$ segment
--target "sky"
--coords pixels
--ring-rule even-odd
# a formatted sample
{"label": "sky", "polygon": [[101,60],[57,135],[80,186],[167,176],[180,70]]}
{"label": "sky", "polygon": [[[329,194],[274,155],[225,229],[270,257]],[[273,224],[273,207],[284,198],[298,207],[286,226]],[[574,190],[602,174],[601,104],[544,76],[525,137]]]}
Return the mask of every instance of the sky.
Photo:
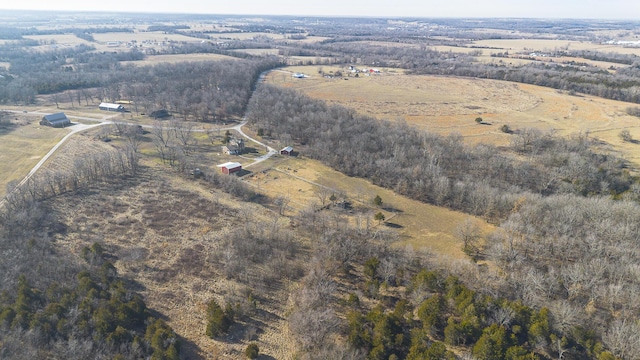
{"label": "sky", "polygon": [[635,20],[640,19],[640,1],[636,0],[478,0],[322,0],[318,1],[266,0],[181,0],[175,1],[141,0],[116,0],[102,1],[80,0],[3,0],[0,9],[24,10],[99,11],[174,13],[277,15],[381,17],[470,17],[475,18],[492,17],[544,18],[617,19]]}

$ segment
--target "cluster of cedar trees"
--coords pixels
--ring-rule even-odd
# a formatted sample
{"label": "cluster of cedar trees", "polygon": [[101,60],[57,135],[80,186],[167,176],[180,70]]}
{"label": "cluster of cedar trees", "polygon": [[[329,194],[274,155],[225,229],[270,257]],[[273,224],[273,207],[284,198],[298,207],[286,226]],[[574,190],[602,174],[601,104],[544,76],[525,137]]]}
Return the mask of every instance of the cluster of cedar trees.
{"label": "cluster of cedar trees", "polygon": [[3,340],[0,358],[43,358],[47,357],[64,358],[98,358],[107,357],[117,359],[152,357],[156,359],[179,359],[179,344],[177,336],[162,320],[151,316],[142,298],[128,289],[112,264],[105,260],[102,247],[98,243],[83,249],[83,256],[87,262],[85,269],[78,272],[72,284],[53,282],[43,291],[32,285],[24,275],[19,275],[15,292],[3,291],[0,297],[0,336]]}
{"label": "cluster of cedar trees", "polygon": [[52,236],[66,232],[66,227],[42,201],[64,193],[84,190],[95,182],[137,174],[127,151],[114,150],[78,159],[70,171],[59,170],[35,176],[9,194],[0,214],[0,253],[4,254],[0,270],[6,277],[0,288],[0,336],[3,340],[0,357],[5,358],[27,357],[32,358],[54,357],[59,358],[141,358],[151,356],[158,359],[177,359],[179,355],[179,342],[174,332],[161,320],[151,316],[141,297],[130,289],[119,276],[99,243],[81,250],[86,264],[79,264],[68,254],[60,253],[53,245]]}
{"label": "cluster of cedar trees", "polygon": [[[287,142],[295,141],[304,147],[305,154],[321,161],[348,175],[362,177],[413,198],[479,215],[503,226],[486,238],[479,255],[491,258],[507,275],[490,287],[476,290],[523,301],[525,305],[540,309],[546,306],[553,321],[553,333],[557,334],[555,350],[545,350],[557,354],[564,353],[570,342],[579,343],[581,329],[589,328],[614,355],[622,357],[640,353],[634,334],[638,327],[637,306],[631,299],[640,294],[640,282],[634,274],[639,259],[634,247],[640,228],[633,220],[640,212],[640,191],[635,179],[624,169],[624,162],[614,156],[591,151],[592,140],[585,134],[564,139],[532,129],[517,129],[512,132],[512,145],[502,150],[489,145],[465,146],[457,135],[445,137],[417,131],[402,124],[394,124],[357,115],[351,110],[312,100],[293,91],[264,86],[251,98],[249,119],[254,126]],[[565,354],[576,353],[585,354],[574,348]],[[506,342],[519,347],[519,342]]]}
{"label": "cluster of cedar trees", "polygon": [[[433,270],[438,264],[415,254],[388,246],[394,239],[393,233],[361,224],[350,225],[337,208],[325,208],[321,211],[303,212],[299,216],[302,225],[299,229],[301,235],[315,236],[305,275],[300,282],[300,286],[291,297],[292,308],[289,317],[289,328],[301,347],[299,357],[307,359],[342,358],[359,359],[457,359],[460,353],[469,353],[476,359],[490,359],[531,360],[557,357],[610,360],[617,359],[603,344],[594,330],[586,324],[564,325],[564,319],[545,307],[529,307],[520,300],[509,300],[499,295],[489,295],[486,288],[472,290],[448,270]],[[231,311],[210,305],[212,326],[227,325]]]}
{"label": "cluster of cedar trees", "polygon": [[[351,309],[347,314],[349,343],[356,348],[365,349],[368,359],[456,359],[455,355],[444,346],[466,346],[471,348],[471,352],[475,359],[484,360],[531,360],[544,358],[548,354],[554,353],[563,356],[570,354],[601,359],[614,359],[613,355],[595,340],[594,333],[588,329],[581,328],[571,335],[559,333],[552,326],[553,320],[547,307],[535,310],[518,302],[481,294],[467,288],[453,275],[443,277],[439,272],[423,270],[411,278],[406,287],[405,297],[396,301],[392,311],[379,304],[368,311],[361,307],[359,297],[352,293],[346,302]],[[364,272],[369,281],[379,281],[383,278],[378,273],[379,259],[372,258],[364,263]],[[425,293],[424,299],[414,306],[411,299],[414,293]]]}

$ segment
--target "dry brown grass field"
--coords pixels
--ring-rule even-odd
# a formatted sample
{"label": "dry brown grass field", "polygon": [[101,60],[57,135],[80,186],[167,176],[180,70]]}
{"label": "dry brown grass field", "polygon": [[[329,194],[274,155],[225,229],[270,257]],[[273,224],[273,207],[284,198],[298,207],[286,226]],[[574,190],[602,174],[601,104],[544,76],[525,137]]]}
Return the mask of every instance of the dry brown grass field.
{"label": "dry brown grass field", "polygon": [[67,134],[69,130],[65,129],[56,129],[39,125],[40,116],[29,116],[21,114],[12,116],[15,119],[12,125],[5,127],[0,127],[0,147],[3,149],[0,152],[0,198],[6,194],[7,184],[12,181],[20,181],[58,141]]}
{"label": "dry brown grass field", "polygon": [[[142,170],[139,176],[108,184],[97,185],[90,190],[60,196],[50,205],[68,227],[65,236],[56,242],[68,251],[79,256],[83,248],[99,241],[114,257],[115,265],[121,275],[132,280],[150,308],[158,312],[183,339],[183,354],[188,358],[221,359],[236,359],[241,357],[249,336],[240,326],[233,328],[225,341],[213,340],[204,335],[206,302],[214,298],[221,302],[231,294],[242,294],[247,287],[225,278],[210,260],[214,253],[222,251],[210,239],[211,235],[220,237],[236,228],[246,226],[248,221],[274,224],[277,211],[260,205],[242,202],[208,186],[205,182],[181,177],[157,160],[150,153],[142,156]],[[247,182],[268,198],[286,196],[290,199],[289,207],[278,222],[287,227],[301,208],[319,205],[318,191],[327,187],[345,195],[353,205],[353,210],[339,213],[354,222],[370,221],[369,226],[381,229],[397,229],[400,238],[394,245],[428,251],[444,259],[464,259],[460,241],[454,236],[456,227],[470,217],[464,214],[428,205],[403,197],[359,179],[350,178],[314,161],[299,157],[276,156],[271,162],[248,178]],[[286,323],[287,300],[296,283],[283,283],[280,287],[272,288],[257,304],[260,315],[254,340],[259,344],[261,354],[278,359],[293,359],[296,349]],[[118,138],[107,144],[95,139],[95,133],[88,132],[72,137],[48,164],[47,168],[70,169],[78,153],[104,152],[119,144]],[[382,211],[387,219],[386,224],[379,224],[372,218],[376,211]],[[383,204],[379,210],[370,202],[376,194],[382,196]],[[488,233],[493,227],[483,224],[482,229]],[[244,322],[245,329],[253,325]]]}
{"label": "dry brown grass field", "polygon": [[244,53],[257,56],[268,55],[278,55],[279,51],[278,49],[235,49],[232,51],[240,53]]}
{"label": "dry brown grass field", "polygon": [[[273,213],[260,205],[245,203],[210,187],[204,182],[181,177],[167,166],[159,163],[152,157],[143,155],[141,174],[135,178],[120,180],[116,183],[97,185],[90,190],[60,196],[51,204],[54,210],[70,228],[58,244],[68,251],[79,256],[83,247],[100,241],[114,257],[114,262],[120,274],[136,283],[135,290],[142,294],[148,307],[159,313],[184,340],[182,352],[186,358],[221,359],[239,359],[249,340],[248,334],[236,326],[226,341],[213,340],[205,336],[206,321],[205,316],[206,303],[214,298],[221,303],[231,293],[241,297],[247,290],[246,286],[226,279],[209,260],[213,253],[221,251],[208,239],[222,236],[235,228],[245,226],[248,219],[240,214],[249,214],[252,221],[273,224]],[[260,347],[261,353],[279,359],[292,358],[294,342],[287,335],[285,316],[288,288],[282,287],[264,294],[257,305],[263,320],[265,316],[270,320],[268,324],[255,324],[258,331],[254,338]],[[85,154],[108,151],[119,142],[105,143],[94,138],[95,133],[88,132],[72,137],[56,154],[43,171],[50,169],[69,169],[79,153]]]}
{"label": "dry brown grass field", "polygon": [[[58,47],[71,47],[83,44],[87,45],[91,45],[92,43],[85,40],[79,38],[72,34],[52,34],[50,35],[34,35],[24,36],[24,38],[32,39],[37,41],[41,41],[45,42],[49,44],[54,44]],[[52,45],[43,45],[35,48],[47,49],[48,48],[53,49]]]}
{"label": "dry brown grass field", "polygon": [[[329,204],[328,195],[335,194],[340,200],[344,197],[353,205],[353,211],[344,213],[353,224],[370,222],[371,226],[396,229],[399,237],[394,246],[409,246],[417,250],[426,251],[445,257],[457,259],[465,258],[460,240],[455,236],[456,228],[471,216],[466,214],[427,204],[396,194],[392,191],[372,184],[366,180],[347,176],[311,159],[280,156],[285,160],[272,168],[250,177],[247,181],[253,184],[259,191],[272,198],[280,196],[290,200],[287,215],[295,215],[301,210],[309,206],[322,207],[322,196]],[[379,224],[372,218],[376,212],[382,212],[386,219],[385,224]],[[380,209],[372,205],[372,200],[377,194],[384,200]],[[485,233],[489,232],[494,228],[482,220],[476,219]]]}
{"label": "dry brown grass field", "polygon": [[178,42],[183,41],[191,42],[200,40],[193,37],[177,34],[166,33],[159,31],[152,32],[141,31],[130,33],[124,32],[100,33],[92,34],[95,40],[100,43],[105,43],[114,41],[127,42],[135,40],[139,43],[146,41],[156,42],[169,41],[174,41]]}
{"label": "dry brown grass field", "polygon": [[[348,81],[337,79],[326,79],[318,76],[302,79],[284,78],[281,72],[272,72],[266,79],[271,83],[301,90],[312,97],[353,108],[364,114],[392,121],[405,121],[409,124],[425,130],[442,134],[459,133],[471,144],[488,143],[499,145],[509,144],[513,135],[501,132],[500,127],[505,124],[513,129],[532,128],[552,130],[561,135],[587,133],[609,144],[626,159],[640,167],[640,148],[634,143],[624,143],[619,138],[619,132],[627,128],[635,139],[640,137],[640,119],[626,114],[625,109],[633,104],[590,96],[572,96],[553,89],[531,85],[490,80],[448,77],[388,74],[384,73],[374,76],[350,77]],[[291,71],[315,75],[317,67],[292,67]],[[479,125],[473,120],[480,116],[485,122]]]}
{"label": "dry brown grass field", "polygon": [[[478,61],[485,63],[489,63],[502,64],[512,66],[524,65],[536,62],[545,62],[566,63],[576,62],[577,63],[584,63],[604,69],[627,67],[627,65],[616,63],[590,60],[581,58],[569,57],[544,57],[540,56],[529,58],[528,56],[525,58],[519,58],[523,55],[515,55],[514,51],[508,50],[512,53],[509,58],[493,57],[490,55],[506,51],[503,49],[488,49],[484,48],[480,49],[471,47],[441,46],[433,46],[431,49],[442,52],[447,52],[468,54],[474,52],[481,52],[481,56],[477,56]],[[525,51],[523,49],[518,51]]]}
{"label": "dry brown grass field", "polygon": [[541,51],[566,50],[592,50],[606,53],[611,52],[625,54],[633,54],[640,55],[640,48],[626,47],[610,44],[601,44],[588,42],[550,39],[549,40],[529,39],[493,39],[491,40],[484,40],[474,41],[471,45],[482,47],[492,48],[490,50],[497,52],[506,50],[515,52],[520,51]]}
{"label": "dry brown grass field", "polygon": [[231,60],[239,60],[237,58],[230,56],[215,54],[179,54],[175,55],[147,55],[143,60],[137,61],[122,61],[121,64],[130,64],[139,66],[154,65],[160,63],[167,63],[190,62],[210,61]]}

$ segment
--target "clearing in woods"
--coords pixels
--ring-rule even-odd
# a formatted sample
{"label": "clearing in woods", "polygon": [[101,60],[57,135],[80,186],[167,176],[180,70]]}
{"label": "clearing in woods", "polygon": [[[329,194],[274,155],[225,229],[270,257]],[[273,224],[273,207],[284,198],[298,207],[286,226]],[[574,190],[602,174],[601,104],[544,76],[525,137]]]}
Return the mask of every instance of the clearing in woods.
{"label": "clearing in woods", "polygon": [[[303,158],[288,157],[286,161],[279,163],[271,169],[256,174],[246,179],[262,193],[272,198],[281,197],[289,200],[286,215],[294,215],[308,206],[321,207],[323,200],[326,204],[330,203],[329,197],[333,194],[338,202],[345,198],[352,205],[352,211],[344,211],[344,215],[350,218],[350,222],[363,224],[367,222],[381,229],[390,228],[398,230],[399,238],[393,245],[398,246],[410,246],[417,250],[424,250],[442,256],[459,259],[464,258],[461,241],[455,236],[457,227],[467,219],[472,217],[466,214],[427,204],[399,195],[390,190],[374,185],[366,180],[347,176],[328,167],[315,160]],[[494,227],[480,219],[476,219],[483,232],[488,234]],[[386,220],[384,224],[380,224],[372,218],[378,211],[382,212]],[[375,207],[371,202],[378,194],[384,202],[380,208]]]}
{"label": "clearing in woods", "polygon": [[[382,73],[370,76],[348,77],[348,82],[340,78],[325,78],[319,75],[317,66],[296,66],[283,69],[310,74],[309,78],[297,79],[278,71],[271,72],[267,77],[267,81],[274,84],[301,90],[311,97],[352,108],[363,114],[391,121],[405,121],[410,125],[429,131],[442,134],[460,133],[469,144],[488,143],[498,145],[508,145],[514,135],[500,131],[501,125],[508,125],[511,129],[534,128],[554,131],[560,135],[586,133],[613,146],[613,150],[636,166],[640,166],[640,148],[636,143],[620,141],[619,134],[622,129],[629,130],[633,138],[640,139],[640,119],[626,114],[626,109],[634,104],[584,95],[573,96],[558,90],[532,85],[492,80],[419,75],[405,75],[382,68]],[[473,120],[480,116],[484,123],[478,124]]]}

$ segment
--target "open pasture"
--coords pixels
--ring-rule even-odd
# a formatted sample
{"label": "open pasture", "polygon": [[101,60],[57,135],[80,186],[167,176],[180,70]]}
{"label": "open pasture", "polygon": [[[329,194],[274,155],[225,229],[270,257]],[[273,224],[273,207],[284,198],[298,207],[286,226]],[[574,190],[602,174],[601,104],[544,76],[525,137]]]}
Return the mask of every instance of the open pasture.
{"label": "open pasture", "polygon": [[195,62],[229,60],[239,60],[235,57],[217,54],[177,54],[175,55],[147,55],[143,60],[137,61],[122,61],[121,64],[129,64],[139,66],[153,65],[161,63]]}
{"label": "open pasture", "polygon": [[[398,232],[400,237],[394,246],[410,246],[415,249],[424,250],[453,258],[464,258],[461,241],[455,236],[456,228],[467,219],[470,215],[423,203],[397,194],[392,191],[372,184],[364,179],[349,177],[313,160],[302,158],[290,158],[273,168],[250,177],[248,181],[264,194],[274,198],[279,196],[289,200],[287,215],[294,215],[299,211],[311,205],[318,207],[322,205],[323,197],[328,205],[330,195],[335,194],[339,200],[345,197],[352,205],[354,210],[344,213],[351,222],[363,224],[369,221],[371,226],[395,228]],[[379,211],[385,215],[386,225],[377,223],[372,217]],[[379,209],[372,205],[372,200],[377,194],[383,199],[383,205]],[[489,232],[493,227],[482,220],[477,220],[483,231]]]}
{"label": "open pasture", "polygon": [[270,38],[274,40],[281,40],[286,38],[284,34],[279,34],[259,32],[227,32],[223,33],[211,33],[207,35],[221,39],[238,40],[250,40],[256,37],[266,37]]}
{"label": "open pasture", "polygon": [[117,41],[120,42],[128,42],[135,40],[139,43],[146,41],[155,42],[170,41],[174,41],[178,42],[183,41],[195,41],[199,39],[179,34],[164,33],[159,31],[153,32],[140,31],[132,33],[124,32],[100,33],[93,34],[94,39],[99,43],[104,43]]}
{"label": "open pasture", "polygon": [[84,45],[91,46],[95,44],[79,38],[72,34],[53,34],[49,35],[36,35],[24,36],[26,38],[38,41],[42,44],[41,45],[29,48],[39,51],[55,50],[61,48],[72,48],[79,45]]}
{"label": "open pasture", "polygon": [[6,195],[7,184],[13,181],[20,181],[38,162],[62,137],[68,133],[69,129],[57,129],[39,125],[40,117],[21,115],[11,116],[19,120],[13,120],[14,124],[0,127],[0,197]]}
{"label": "open pasture", "polygon": [[589,50],[606,53],[610,52],[615,53],[640,55],[640,47],[625,47],[621,45],[593,43],[589,42],[564,40],[516,39],[493,39],[489,40],[483,40],[475,41],[469,45],[488,48],[496,52],[503,51],[517,52],[532,51],[543,51],[566,50],[572,51]]}
{"label": "open pasture", "polygon": [[[633,104],[583,95],[573,96],[550,88],[492,80],[432,76],[383,74],[367,77],[349,77],[348,81],[337,79],[326,79],[318,76],[302,79],[283,77],[283,72],[271,72],[266,80],[275,84],[301,90],[312,97],[353,108],[363,114],[391,121],[404,121],[421,129],[446,135],[453,133],[461,134],[469,144],[488,143],[498,145],[508,145],[514,135],[501,132],[500,127],[507,124],[511,129],[534,128],[542,130],[552,130],[561,135],[588,133],[613,146],[613,150],[620,151],[624,158],[640,167],[640,148],[635,144],[622,142],[618,135],[621,130],[628,129],[635,138],[640,138],[640,119],[627,114],[625,110]],[[301,67],[292,67],[291,71],[315,75],[316,66],[308,66],[306,71]],[[484,122],[478,125],[474,120],[480,116]]]}
{"label": "open pasture", "polygon": [[234,52],[243,53],[256,56],[271,55],[278,55],[279,51],[279,49],[268,49],[264,48],[266,49],[235,49],[233,50]]}

